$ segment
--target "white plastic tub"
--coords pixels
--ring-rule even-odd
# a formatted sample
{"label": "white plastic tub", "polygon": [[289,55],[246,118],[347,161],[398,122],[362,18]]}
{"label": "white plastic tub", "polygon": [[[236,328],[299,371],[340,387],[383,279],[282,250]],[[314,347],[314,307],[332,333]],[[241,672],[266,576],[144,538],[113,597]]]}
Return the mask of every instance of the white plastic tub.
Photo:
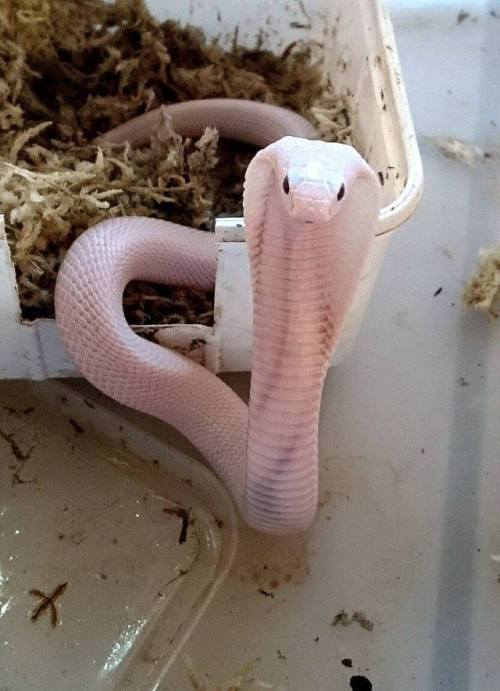
{"label": "white plastic tub", "polygon": [[[353,126],[353,143],[378,174],[383,184],[383,202],[378,233],[332,364],[336,364],[350,352],[364,316],[392,231],[405,222],[416,208],[422,190],[422,171],[420,157],[399,64],[390,18],[382,0],[261,0],[243,5],[221,0],[216,5],[196,0],[184,1],[150,0],[150,7],[160,19],[170,17],[202,27],[209,36],[219,36],[222,44],[232,41],[237,30],[240,44],[254,45],[257,36],[264,29],[265,46],[279,51],[292,41],[302,39],[318,42],[317,53],[322,58],[325,77],[329,77],[339,93],[345,93],[349,99]],[[184,325],[147,327],[147,331],[155,331],[157,340],[196,358],[214,372],[247,371],[251,365],[251,331],[252,313],[249,268],[244,237],[244,224],[241,218],[224,218],[217,221],[216,233],[219,242],[214,327]],[[3,219],[0,215],[0,378],[27,378],[36,379],[77,375],[74,365],[62,346],[53,320],[42,319],[28,323],[21,320],[14,270],[4,230]]]}

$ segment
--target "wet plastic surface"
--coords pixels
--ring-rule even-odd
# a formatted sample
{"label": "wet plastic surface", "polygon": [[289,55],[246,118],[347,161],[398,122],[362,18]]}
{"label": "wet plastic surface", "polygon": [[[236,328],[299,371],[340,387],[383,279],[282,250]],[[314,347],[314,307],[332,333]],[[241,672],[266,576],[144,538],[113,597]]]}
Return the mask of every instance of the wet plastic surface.
{"label": "wet plastic surface", "polygon": [[11,691],[151,689],[166,672],[180,646],[225,575],[234,552],[236,536],[232,507],[223,488],[205,469],[100,407],[96,399],[78,397],[72,390],[57,385],[3,384],[0,396],[0,681]]}

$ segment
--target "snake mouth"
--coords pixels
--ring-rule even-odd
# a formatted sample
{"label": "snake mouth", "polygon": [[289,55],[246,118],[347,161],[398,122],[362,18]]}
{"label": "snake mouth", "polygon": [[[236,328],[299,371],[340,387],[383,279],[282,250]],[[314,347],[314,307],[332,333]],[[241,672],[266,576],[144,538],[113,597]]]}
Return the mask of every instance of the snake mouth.
{"label": "snake mouth", "polygon": [[324,224],[330,222],[336,214],[339,208],[339,204],[332,198],[330,194],[325,198],[319,200],[316,196],[306,195],[308,196],[295,193],[292,196],[290,209],[292,217],[303,221],[306,225],[317,224]]}

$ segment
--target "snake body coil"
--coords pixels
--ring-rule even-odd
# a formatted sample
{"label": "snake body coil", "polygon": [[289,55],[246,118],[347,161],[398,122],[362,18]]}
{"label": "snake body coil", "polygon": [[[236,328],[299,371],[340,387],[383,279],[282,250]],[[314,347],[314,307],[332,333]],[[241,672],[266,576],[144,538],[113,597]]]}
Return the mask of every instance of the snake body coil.
{"label": "snake body coil", "polygon": [[[263,146],[249,165],[245,179],[244,214],[252,277],[254,308],[253,366],[249,407],[213,374],[183,356],[136,336],[126,323],[122,306],[123,290],[129,281],[136,279],[209,290],[215,286],[216,246],[213,235],[160,220],[133,217],[113,219],[95,226],[80,237],[70,249],[61,268],[56,287],[56,318],[65,345],[80,370],[95,386],[122,403],[165,420],[186,436],[204,455],[226,485],[246,520],[255,528],[274,534],[305,530],[314,518],[317,502],[318,474],[318,422],[322,389],[329,362],[374,237],[381,195],[375,174],[352,147],[318,141],[310,124],[299,116],[274,106],[227,99],[180,103],[163,110],[173,118],[174,129],[184,136],[200,134],[206,125],[217,126],[222,137],[238,139]],[[156,110],[117,128],[103,138],[108,141],[129,141],[133,145],[145,143],[162,114]]]}

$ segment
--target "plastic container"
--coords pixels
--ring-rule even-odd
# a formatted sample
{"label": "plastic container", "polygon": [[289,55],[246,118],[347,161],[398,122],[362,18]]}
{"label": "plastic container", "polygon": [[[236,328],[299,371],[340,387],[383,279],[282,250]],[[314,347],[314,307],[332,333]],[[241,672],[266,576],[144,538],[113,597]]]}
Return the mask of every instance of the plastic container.
{"label": "plastic container", "polygon": [[[361,324],[393,230],[403,224],[415,210],[422,190],[422,170],[420,157],[399,64],[390,17],[382,0],[315,0],[292,2],[285,0],[264,0],[243,5],[221,0],[215,8],[212,3],[150,0],[150,7],[160,19],[170,17],[202,27],[208,36],[218,36],[223,44],[229,44],[237,33],[240,44],[253,45],[260,34],[265,46],[278,51],[293,41],[304,39],[317,42],[316,53],[322,60],[325,78],[330,78],[339,93],[345,93],[349,99],[353,128],[353,143],[378,174],[383,185],[383,203],[377,237],[363,273],[356,296],[342,333],[332,364],[336,364],[351,351]],[[251,366],[251,334],[252,312],[249,269],[244,234],[243,218],[223,218],[217,220],[218,258],[215,298],[215,324],[213,328],[193,325],[151,326],[143,330],[156,332],[156,339],[197,359],[213,372],[248,371]],[[61,343],[53,320],[42,319],[27,323],[21,319],[14,272],[3,224],[0,216],[0,378],[24,378],[39,379],[77,375],[74,366]]]}

